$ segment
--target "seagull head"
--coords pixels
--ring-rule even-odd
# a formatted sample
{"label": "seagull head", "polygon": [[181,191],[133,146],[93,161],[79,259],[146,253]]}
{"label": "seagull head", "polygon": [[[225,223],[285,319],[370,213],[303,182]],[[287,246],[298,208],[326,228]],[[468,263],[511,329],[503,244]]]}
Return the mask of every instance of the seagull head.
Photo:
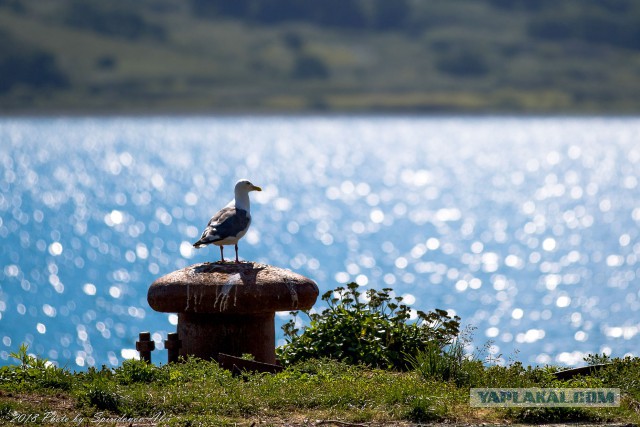
{"label": "seagull head", "polygon": [[236,194],[241,193],[246,194],[252,191],[262,191],[262,189],[258,186],[253,185],[249,180],[245,179],[241,179],[236,183],[235,188],[235,192]]}

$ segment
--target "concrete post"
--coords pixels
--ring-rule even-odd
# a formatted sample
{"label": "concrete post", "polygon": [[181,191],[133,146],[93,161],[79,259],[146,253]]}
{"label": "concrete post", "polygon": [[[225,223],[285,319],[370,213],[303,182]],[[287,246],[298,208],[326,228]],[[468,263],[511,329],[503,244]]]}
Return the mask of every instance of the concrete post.
{"label": "concrete post", "polygon": [[181,346],[181,341],[179,338],[178,333],[172,332],[173,333],[168,333],[167,338],[164,343],[166,348],[168,352],[168,363],[177,363],[179,358],[179,353]]}
{"label": "concrete post", "polygon": [[136,343],[136,349],[140,354],[140,359],[145,361],[151,364],[151,353],[155,348],[155,342],[151,340],[150,332],[141,332],[139,335],[139,339]]}

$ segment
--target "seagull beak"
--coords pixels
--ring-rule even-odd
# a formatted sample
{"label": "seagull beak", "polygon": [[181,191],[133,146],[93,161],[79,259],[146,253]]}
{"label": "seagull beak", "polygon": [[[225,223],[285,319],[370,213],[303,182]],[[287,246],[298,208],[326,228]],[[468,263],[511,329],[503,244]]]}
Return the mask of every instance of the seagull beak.
{"label": "seagull beak", "polygon": [[262,188],[258,186],[253,185],[252,188],[252,190],[257,191],[262,191]]}

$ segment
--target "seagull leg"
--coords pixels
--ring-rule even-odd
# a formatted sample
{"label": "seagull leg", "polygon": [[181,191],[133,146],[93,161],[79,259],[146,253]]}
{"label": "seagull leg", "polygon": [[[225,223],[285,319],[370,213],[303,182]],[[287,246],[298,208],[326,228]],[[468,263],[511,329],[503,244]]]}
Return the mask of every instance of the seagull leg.
{"label": "seagull leg", "polygon": [[238,256],[238,245],[236,242],[235,247],[236,259],[236,263],[240,263]]}
{"label": "seagull leg", "polygon": [[225,263],[223,262],[225,262],[223,252],[223,247],[224,246],[220,245],[221,258],[221,262]]}

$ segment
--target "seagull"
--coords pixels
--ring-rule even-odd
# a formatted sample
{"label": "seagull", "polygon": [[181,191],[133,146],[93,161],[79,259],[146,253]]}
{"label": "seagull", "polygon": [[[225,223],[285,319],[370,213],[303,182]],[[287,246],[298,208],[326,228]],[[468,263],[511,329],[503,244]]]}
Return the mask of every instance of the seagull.
{"label": "seagull", "polygon": [[238,241],[246,234],[251,222],[249,192],[254,191],[263,191],[260,187],[254,185],[249,181],[245,179],[241,179],[236,183],[234,191],[235,195],[234,199],[218,212],[210,219],[199,240],[192,245],[196,248],[200,248],[210,244],[214,244],[220,247],[221,261],[225,263],[223,249],[224,245],[235,245],[236,263],[240,263],[238,256]]}

